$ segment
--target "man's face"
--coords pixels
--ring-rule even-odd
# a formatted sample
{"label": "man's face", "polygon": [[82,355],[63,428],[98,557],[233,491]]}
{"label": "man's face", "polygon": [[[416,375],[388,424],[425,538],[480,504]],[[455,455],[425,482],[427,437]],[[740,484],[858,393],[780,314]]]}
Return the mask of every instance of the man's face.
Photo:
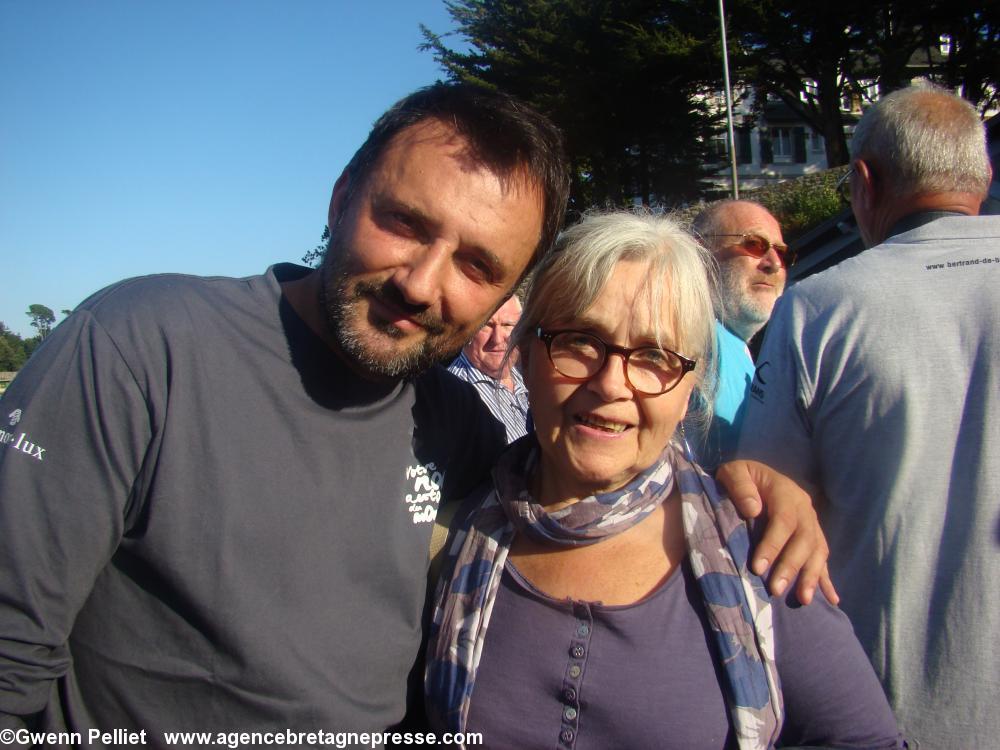
{"label": "man's face", "polygon": [[[785,288],[786,271],[773,247],[760,259],[743,254],[735,247],[739,242],[739,237],[721,237],[713,241],[714,253],[720,267],[719,290],[728,327],[747,341],[768,321],[777,298]],[[771,214],[758,206],[737,203],[726,209],[721,217],[719,234],[740,235],[746,233],[758,234],[774,244],[783,242],[780,226]]]}
{"label": "man's face", "polygon": [[394,137],[368,176],[345,206],[346,180],[338,181],[330,211],[331,243],[322,268],[324,307],[329,329],[342,356],[362,375],[377,378],[398,378],[419,373],[432,364],[456,355],[505,297],[524,272],[540,239],[543,219],[543,201],[537,188],[516,178],[505,190],[497,176],[468,158],[464,140],[441,122],[429,120],[405,129]]}
{"label": "man's face", "polygon": [[503,380],[507,376],[513,357],[504,362],[511,333],[521,315],[521,306],[516,296],[504,303],[477,332],[463,350],[472,365],[482,372],[498,380]]}

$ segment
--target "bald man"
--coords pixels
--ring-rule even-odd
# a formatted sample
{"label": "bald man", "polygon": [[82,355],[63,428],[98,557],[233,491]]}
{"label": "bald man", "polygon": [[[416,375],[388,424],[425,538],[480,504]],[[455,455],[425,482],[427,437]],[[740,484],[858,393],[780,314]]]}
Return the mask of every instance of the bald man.
{"label": "bald man", "polygon": [[711,471],[734,454],[747,397],[754,374],[754,363],[746,343],[767,323],[777,299],[784,289],[787,266],[790,260],[778,222],[768,210],[758,203],[745,200],[727,200],[712,204],[695,218],[692,229],[712,253],[718,264],[717,313],[716,336],[718,388],[711,424],[689,430],[689,439],[700,463]]}

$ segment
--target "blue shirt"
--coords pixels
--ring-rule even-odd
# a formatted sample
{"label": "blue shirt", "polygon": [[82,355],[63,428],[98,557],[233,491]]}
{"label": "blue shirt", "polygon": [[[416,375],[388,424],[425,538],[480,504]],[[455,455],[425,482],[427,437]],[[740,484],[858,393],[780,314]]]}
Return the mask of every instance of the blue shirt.
{"label": "blue shirt", "polygon": [[716,320],[716,348],[718,372],[718,385],[712,421],[707,428],[703,440],[692,440],[694,457],[706,471],[713,472],[719,464],[733,459],[746,406],[746,401],[755,370],[754,364],[745,342]]}

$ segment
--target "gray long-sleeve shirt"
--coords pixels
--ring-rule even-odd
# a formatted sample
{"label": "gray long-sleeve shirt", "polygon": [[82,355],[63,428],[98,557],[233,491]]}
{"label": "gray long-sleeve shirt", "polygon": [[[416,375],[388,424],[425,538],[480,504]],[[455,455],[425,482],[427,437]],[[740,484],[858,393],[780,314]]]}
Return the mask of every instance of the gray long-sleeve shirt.
{"label": "gray long-sleeve shirt", "polygon": [[411,382],[375,386],[353,376],[282,300],[279,282],[309,271],[282,265],[264,275],[241,279],[164,276],[130,280],[97,294],[55,330],[0,400],[0,718],[21,717],[45,730],[144,729],[151,745],[161,745],[163,731],[381,730],[403,717],[407,677],[419,649],[430,528],[439,501],[466,493],[485,474],[503,443],[502,432],[471,390],[438,367]]}

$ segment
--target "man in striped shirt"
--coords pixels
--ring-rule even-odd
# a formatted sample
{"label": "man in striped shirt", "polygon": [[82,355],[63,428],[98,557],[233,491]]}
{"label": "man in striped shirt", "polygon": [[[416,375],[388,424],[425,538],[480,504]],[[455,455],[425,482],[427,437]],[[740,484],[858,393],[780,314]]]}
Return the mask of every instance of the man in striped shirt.
{"label": "man in striped shirt", "polygon": [[504,424],[509,443],[525,434],[528,411],[527,392],[520,373],[516,365],[517,355],[516,351],[507,356],[507,352],[510,335],[521,314],[521,303],[515,294],[497,310],[475,335],[448,368],[453,374],[475,386],[482,400],[496,418]]}

